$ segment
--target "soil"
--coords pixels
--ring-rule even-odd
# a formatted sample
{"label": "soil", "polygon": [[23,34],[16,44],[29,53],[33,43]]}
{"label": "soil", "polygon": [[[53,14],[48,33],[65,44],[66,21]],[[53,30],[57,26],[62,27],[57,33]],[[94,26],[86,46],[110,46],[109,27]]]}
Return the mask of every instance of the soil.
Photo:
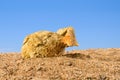
{"label": "soil", "polygon": [[0,80],[120,80],[120,48],[108,48],[106,49],[95,49],[81,50],[77,50],[69,51],[65,52],[63,56],[57,57],[38,58],[26,59],[22,59],[20,53],[1,53],[0,56]]}

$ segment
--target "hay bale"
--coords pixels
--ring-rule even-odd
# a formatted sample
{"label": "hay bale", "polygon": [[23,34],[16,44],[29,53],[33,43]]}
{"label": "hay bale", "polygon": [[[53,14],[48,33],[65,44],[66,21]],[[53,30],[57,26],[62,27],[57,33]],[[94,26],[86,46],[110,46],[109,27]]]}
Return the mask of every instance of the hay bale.
{"label": "hay bale", "polygon": [[[29,58],[44,57],[48,57],[61,56],[65,50],[65,47],[73,46],[77,46],[76,44],[78,44],[75,39],[73,40],[73,37],[75,38],[75,34],[74,36],[72,35],[67,36],[65,35],[69,33],[69,29],[67,28],[62,29],[64,30],[60,29],[60,32],[58,29],[57,33],[53,32],[45,31],[41,31],[33,33],[29,35],[24,39],[23,44],[21,51],[22,57],[25,58]],[[74,45],[73,41],[76,43]],[[71,33],[74,34],[74,33],[75,32]]]}

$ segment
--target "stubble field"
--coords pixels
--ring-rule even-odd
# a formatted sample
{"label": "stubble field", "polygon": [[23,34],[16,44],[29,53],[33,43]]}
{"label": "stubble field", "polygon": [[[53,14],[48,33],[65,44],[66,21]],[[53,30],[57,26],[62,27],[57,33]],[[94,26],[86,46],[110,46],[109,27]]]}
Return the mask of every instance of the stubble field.
{"label": "stubble field", "polygon": [[26,59],[22,59],[20,53],[1,53],[0,56],[0,80],[120,80],[120,48],[111,48],[103,49],[99,48],[101,49],[94,49],[82,50],[78,50],[68,51],[63,54],[63,56],[57,57],[40,58]]}

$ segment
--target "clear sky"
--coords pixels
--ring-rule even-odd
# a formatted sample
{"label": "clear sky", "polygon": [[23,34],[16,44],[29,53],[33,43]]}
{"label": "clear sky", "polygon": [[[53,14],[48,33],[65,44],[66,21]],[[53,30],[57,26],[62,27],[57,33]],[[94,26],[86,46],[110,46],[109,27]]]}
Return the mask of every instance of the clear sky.
{"label": "clear sky", "polygon": [[36,31],[42,30],[55,31],[60,28],[62,28],[70,25],[74,27],[77,39],[80,45],[79,47],[74,47],[68,48],[68,50],[75,49],[80,49],[99,48],[120,48],[120,0],[0,0],[0,52],[20,52],[23,40],[25,36]]}

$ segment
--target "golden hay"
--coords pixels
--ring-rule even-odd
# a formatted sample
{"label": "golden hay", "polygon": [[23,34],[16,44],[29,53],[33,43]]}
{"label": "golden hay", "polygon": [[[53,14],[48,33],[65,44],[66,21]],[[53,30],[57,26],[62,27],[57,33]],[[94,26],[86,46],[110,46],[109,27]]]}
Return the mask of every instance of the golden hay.
{"label": "golden hay", "polygon": [[78,44],[75,38],[74,29],[71,27],[66,27],[68,28],[64,28],[59,30],[55,33],[56,32],[42,31],[36,32],[32,34],[29,35],[24,39],[23,44],[21,51],[22,57],[25,58],[29,58],[44,57],[48,57],[61,56],[65,49],[65,47],[74,46],[78,46]]}

